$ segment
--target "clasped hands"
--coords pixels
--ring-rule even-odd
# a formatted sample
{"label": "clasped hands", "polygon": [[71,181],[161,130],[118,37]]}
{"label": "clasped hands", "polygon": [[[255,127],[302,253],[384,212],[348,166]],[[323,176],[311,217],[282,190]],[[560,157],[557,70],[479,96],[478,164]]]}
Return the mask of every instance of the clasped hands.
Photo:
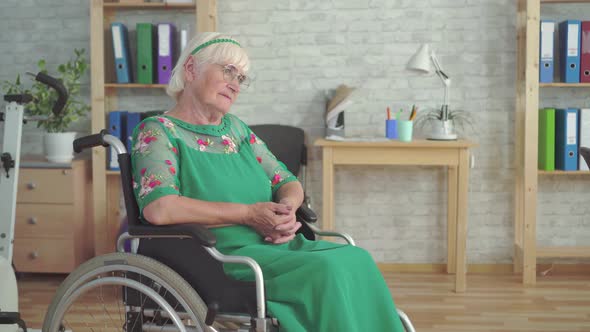
{"label": "clasped hands", "polygon": [[279,203],[271,202],[256,203],[249,206],[249,211],[246,224],[254,228],[260,234],[264,237],[265,241],[276,244],[280,244],[288,242],[294,238],[297,230],[301,227],[301,223],[297,222],[295,214],[297,207],[295,207],[287,200],[281,200]]}

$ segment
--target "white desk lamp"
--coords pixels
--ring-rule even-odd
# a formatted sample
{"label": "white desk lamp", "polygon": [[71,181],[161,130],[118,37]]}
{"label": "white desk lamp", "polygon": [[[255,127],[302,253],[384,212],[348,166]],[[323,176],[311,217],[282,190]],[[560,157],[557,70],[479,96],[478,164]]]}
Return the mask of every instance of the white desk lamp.
{"label": "white desk lamp", "polygon": [[449,112],[448,114],[449,96],[449,92],[451,83],[451,79],[443,70],[433,50],[431,52],[428,44],[423,44],[411,58],[407,65],[407,69],[417,72],[428,74],[432,73],[432,69],[431,62],[434,66],[436,75],[438,75],[445,87],[444,94],[444,101],[440,113],[440,119],[443,123],[443,129],[434,131],[429,138],[437,140],[455,140],[457,137],[452,128],[448,128]]}

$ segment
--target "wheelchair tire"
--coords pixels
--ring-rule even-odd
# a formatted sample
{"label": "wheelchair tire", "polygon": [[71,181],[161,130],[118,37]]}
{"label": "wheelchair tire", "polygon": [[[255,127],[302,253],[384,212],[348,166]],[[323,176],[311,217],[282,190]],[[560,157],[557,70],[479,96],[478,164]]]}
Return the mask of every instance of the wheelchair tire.
{"label": "wheelchair tire", "polygon": [[44,320],[42,332],[54,332],[59,331],[62,319],[58,315],[62,316],[76,297],[77,290],[92,282],[101,281],[105,279],[102,275],[110,273],[121,273],[125,275],[132,273],[142,276],[147,280],[151,280],[154,284],[166,290],[166,296],[172,296],[182,306],[195,326],[197,330],[206,330],[205,319],[207,307],[195,290],[181,277],[167,266],[151,258],[139,255],[127,253],[112,253],[96,257],[82,264],[64,280],[56,292],[49,307]]}

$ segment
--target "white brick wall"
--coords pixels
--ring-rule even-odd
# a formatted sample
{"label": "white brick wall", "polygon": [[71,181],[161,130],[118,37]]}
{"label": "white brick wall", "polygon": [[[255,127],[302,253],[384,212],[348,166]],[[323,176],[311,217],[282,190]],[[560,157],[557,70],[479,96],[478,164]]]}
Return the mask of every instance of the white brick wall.
{"label": "white brick wall", "polygon": [[[473,263],[511,262],[513,240],[514,180],[513,172],[516,32],[516,7],[512,0],[344,0],[322,1],[287,0],[218,0],[219,30],[235,35],[251,54],[255,82],[238,100],[233,112],[249,123],[280,123],[304,127],[311,141],[323,135],[325,94],[342,83],[358,87],[360,92],[356,103],[346,111],[346,132],[352,135],[382,134],[386,106],[397,108],[417,103],[422,109],[437,107],[442,101],[443,89],[437,77],[423,77],[407,72],[405,66],[409,58],[421,43],[429,43],[452,78],[451,107],[469,111],[475,120],[477,130],[466,134],[480,145],[472,151],[477,160],[470,179],[468,242],[468,262]],[[339,167],[336,176],[336,222],[339,228],[350,233],[380,261],[402,263],[443,263],[446,258],[446,172],[440,168],[423,167],[412,169],[401,167]],[[58,5],[29,0],[8,0],[0,3],[0,79],[13,79],[18,72],[33,71],[40,56],[45,56],[50,66],[70,55],[74,47],[89,48],[88,1],[74,0]],[[577,244],[589,246],[590,224],[590,184],[585,177],[548,177],[540,179],[538,238],[541,245]],[[121,91],[120,109],[140,110],[165,109],[172,104],[161,91],[154,91],[140,97],[136,91]],[[590,100],[586,90],[543,90],[542,106],[589,106]],[[308,170],[308,190],[317,211],[321,212],[321,151],[312,148]],[[140,21],[172,21],[187,24],[193,20],[190,14],[142,11],[124,19],[131,26]],[[590,19],[590,5],[544,6],[543,14],[548,17]],[[28,124],[23,151],[39,152],[40,135]],[[77,125],[77,130],[88,131],[88,121]]]}

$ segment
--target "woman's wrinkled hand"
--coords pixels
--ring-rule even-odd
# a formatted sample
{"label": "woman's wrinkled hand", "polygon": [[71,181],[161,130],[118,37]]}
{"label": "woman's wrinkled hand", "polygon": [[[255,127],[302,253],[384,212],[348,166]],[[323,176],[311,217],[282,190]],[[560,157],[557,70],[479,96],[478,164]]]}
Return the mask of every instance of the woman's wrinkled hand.
{"label": "woman's wrinkled hand", "polygon": [[261,203],[256,203],[248,206],[248,211],[245,224],[254,228],[261,234],[266,235],[275,231],[276,226],[287,223],[290,219],[289,215],[291,208],[285,204],[281,204],[272,202],[263,202]]}
{"label": "woman's wrinkled hand", "polygon": [[301,227],[301,223],[296,221],[296,207],[287,199],[282,199],[278,204],[284,204],[290,208],[288,215],[289,215],[289,220],[286,222],[275,227],[276,232],[273,233],[265,237],[265,241],[277,244],[285,243],[291,241],[295,237],[297,230]]}
{"label": "woman's wrinkled hand", "polygon": [[301,223],[296,221],[295,213],[296,209],[286,201],[277,203],[271,202],[258,203],[249,205],[249,211],[246,224],[252,227],[265,238],[265,241],[277,244],[285,243],[293,239],[297,230],[301,227]]}

